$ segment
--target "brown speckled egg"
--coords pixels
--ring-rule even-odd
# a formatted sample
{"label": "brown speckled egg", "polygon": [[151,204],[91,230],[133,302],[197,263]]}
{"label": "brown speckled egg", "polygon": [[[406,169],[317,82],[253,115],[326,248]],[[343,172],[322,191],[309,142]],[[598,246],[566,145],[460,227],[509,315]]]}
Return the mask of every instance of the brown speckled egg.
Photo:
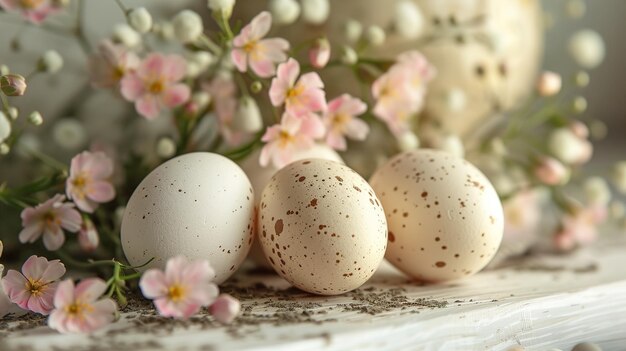
{"label": "brown speckled egg", "polygon": [[503,210],[499,197],[488,179],[475,167],[465,160],[441,151],[419,149],[397,155],[384,165],[372,176],[370,183],[384,207],[389,228],[389,240],[386,259],[406,274],[423,281],[445,281],[472,275],[484,268],[495,255],[503,236]]}
{"label": "brown speckled egg", "polygon": [[221,283],[233,274],[245,259],[254,237],[254,196],[251,184],[244,172],[232,161],[221,155],[204,152],[195,152],[176,157],[162,164],[145,177],[133,193],[127,204],[121,227],[121,236],[122,246],[127,259],[134,266],[143,264],[151,258],[156,259],[140,270],[156,267],[163,268],[170,257],[182,255],[192,260],[207,259],[215,271],[214,282]]}
{"label": "brown speckled egg", "polygon": [[339,294],[358,288],[371,277],[383,259],[387,243],[387,224],[382,206],[368,183],[353,170],[336,162],[319,159],[306,159],[289,164],[274,175],[262,193],[259,216],[260,233],[259,237],[264,253],[277,273],[297,287],[308,292],[325,295]]}

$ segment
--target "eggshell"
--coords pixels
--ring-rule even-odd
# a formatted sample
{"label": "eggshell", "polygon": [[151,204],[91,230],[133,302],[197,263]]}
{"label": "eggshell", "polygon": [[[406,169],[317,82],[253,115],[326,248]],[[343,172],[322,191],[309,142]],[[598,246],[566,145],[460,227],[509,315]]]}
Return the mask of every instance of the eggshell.
{"label": "eggshell", "polygon": [[495,255],[503,236],[503,210],[499,197],[488,179],[475,167],[466,161],[441,151],[420,149],[399,154],[377,170],[370,181],[385,210],[389,227],[389,241],[386,257],[393,265],[414,278],[426,281],[445,281],[472,275],[484,268]]}
{"label": "eggshell", "polygon": [[[259,163],[261,149],[257,149],[242,161],[239,164],[250,180],[255,194],[255,198],[257,205],[260,201],[262,191],[269,182],[271,178],[279,169],[272,164],[262,167]],[[336,151],[324,144],[316,144],[308,149],[293,153],[293,161],[303,160],[309,158],[316,158],[329,160],[344,164],[343,160]],[[257,265],[268,269],[272,268],[269,262],[265,257],[258,241],[259,240],[255,240],[250,251],[249,256]]]}
{"label": "eggshell", "polygon": [[215,283],[221,283],[234,273],[246,257],[253,239],[254,219],[254,195],[250,182],[244,172],[232,161],[220,155],[209,153],[198,152],[179,156],[164,163],[151,172],[140,184],[132,195],[126,207],[121,228],[121,238],[124,252],[131,265],[141,265],[154,256],[154,261],[143,269],[154,267],[163,268],[168,258],[179,255],[183,255],[190,259],[208,259],[216,274]]}
{"label": "eggshell", "polygon": [[369,279],[382,261],[387,243],[387,227],[384,211],[369,184],[359,175],[348,167],[332,161],[317,159],[307,159],[290,164],[275,174],[263,191],[259,214],[260,240],[264,252],[277,273],[297,287],[308,292],[326,295],[340,294],[357,288]]}

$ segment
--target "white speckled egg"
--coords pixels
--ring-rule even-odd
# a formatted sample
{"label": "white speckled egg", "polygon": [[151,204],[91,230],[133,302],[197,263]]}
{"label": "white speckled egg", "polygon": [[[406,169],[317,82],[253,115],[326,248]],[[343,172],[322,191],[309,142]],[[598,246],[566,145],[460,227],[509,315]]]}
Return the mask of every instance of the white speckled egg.
{"label": "white speckled egg", "polygon": [[[269,182],[271,178],[279,169],[271,164],[263,168],[259,163],[261,149],[257,149],[242,161],[239,164],[250,180],[252,184],[255,195],[256,203],[260,202],[262,191]],[[329,160],[344,164],[343,160],[336,151],[324,144],[316,144],[308,149],[300,151],[294,153],[293,157],[293,161],[303,160],[309,158],[316,158]],[[248,256],[258,265],[271,270],[271,265],[264,255],[258,240],[255,240]]]}
{"label": "white speckled egg", "polygon": [[340,294],[357,288],[369,279],[382,261],[387,243],[387,226],[384,212],[374,192],[366,181],[350,168],[335,162],[321,159],[308,159],[291,163],[275,174],[263,192],[259,210],[260,241],[266,256],[277,273],[297,287],[308,292],[326,295]]}
{"label": "white speckled egg", "polygon": [[414,278],[425,281],[446,281],[474,274],[484,268],[495,255],[503,236],[503,210],[499,197],[488,179],[475,167],[465,160],[441,151],[419,149],[397,155],[384,165],[372,176],[370,183],[384,207],[389,228],[389,240],[386,258],[399,269]]}
{"label": "white speckled egg", "polygon": [[216,274],[215,283],[221,283],[234,273],[246,257],[253,239],[254,215],[254,195],[250,182],[244,172],[232,161],[220,155],[209,153],[200,152],[187,154],[171,159],[155,169],[141,182],[130,198],[125,210],[121,230],[122,245],[126,256],[132,265],[141,265],[154,256],[154,261],[144,269],[155,267],[163,268],[168,258],[178,255],[183,255],[190,259],[208,259]]}

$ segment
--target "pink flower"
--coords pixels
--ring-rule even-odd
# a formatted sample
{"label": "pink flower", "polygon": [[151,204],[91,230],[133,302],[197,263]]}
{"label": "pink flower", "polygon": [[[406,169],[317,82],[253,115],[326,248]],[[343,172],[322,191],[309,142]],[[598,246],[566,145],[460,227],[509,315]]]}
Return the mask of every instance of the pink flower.
{"label": "pink flower", "polygon": [[66,192],[69,199],[72,199],[79,209],[85,212],[91,213],[98,207],[98,203],[104,203],[112,200],[115,196],[115,190],[109,179],[113,173],[113,162],[105,153],[84,151],[73,158],[71,162],[70,175],[66,182]]}
{"label": "pink flower", "polygon": [[129,73],[134,71],[139,66],[140,60],[134,53],[128,50],[123,46],[114,44],[109,40],[105,40],[98,46],[98,54],[91,57],[89,61],[89,70],[91,77],[92,83],[95,87],[106,88],[115,87],[121,80],[125,76]]}
{"label": "pink flower", "polygon": [[272,105],[279,106],[286,103],[286,112],[297,117],[313,112],[321,111],[326,108],[325,94],[323,89],[324,85],[318,74],[314,72],[310,72],[303,75],[298,79],[300,72],[300,65],[295,59],[291,58],[288,61],[279,65],[277,75],[272,81],[269,93]]}
{"label": "pink flower", "polygon": [[547,97],[555,95],[559,93],[561,89],[562,85],[562,79],[560,75],[556,73],[549,71],[544,71],[540,76],[537,82],[537,86],[536,88],[539,95],[542,96]]}
{"label": "pink flower", "polygon": [[240,72],[247,72],[248,63],[255,74],[264,78],[271,77],[275,72],[275,63],[284,62],[287,58],[285,51],[289,50],[289,44],[286,40],[279,38],[262,39],[268,32],[271,26],[272,19],[271,13],[264,11],[259,14],[247,25],[241,30],[240,34],[235,37],[233,41],[234,48],[231,53],[232,60]]}
{"label": "pink flower", "polygon": [[235,95],[236,91],[236,87],[232,79],[230,79],[220,76],[215,77],[209,85],[205,87],[211,96],[214,104],[215,112],[218,118],[219,122],[220,133],[228,145],[233,146],[239,145],[243,140],[246,134],[232,128],[233,121],[237,106],[237,100]]}
{"label": "pink flower", "polygon": [[156,118],[164,107],[171,108],[179,106],[186,102],[190,96],[190,88],[185,84],[178,82],[185,77],[186,69],[186,63],[184,59],[178,55],[165,55],[158,53],[151,53],[141,62],[137,70],[126,75],[121,81],[121,92],[124,98],[130,101],[134,101],[137,112],[141,115],[149,119]]}
{"label": "pink flower", "polygon": [[143,294],[146,298],[153,299],[159,313],[164,316],[185,319],[198,312],[201,307],[210,305],[218,295],[218,288],[211,281],[215,275],[207,260],[201,260],[190,262],[184,257],[179,256],[167,260],[165,272],[158,269],[150,269],[143,274],[139,284]]}
{"label": "pink flower", "polygon": [[23,229],[19,234],[19,241],[22,243],[34,243],[43,233],[43,242],[45,247],[51,251],[59,249],[63,244],[65,240],[65,236],[62,229],[65,229],[71,232],[77,232],[80,228],[82,219],[78,211],[76,211],[73,203],[64,203],[66,197],[57,193],[54,197],[35,207],[25,208],[21,214]]}
{"label": "pink flower", "polygon": [[46,18],[46,17],[59,11],[61,9],[54,5],[53,1],[49,0],[0,0],[0,7],[7,11],[20,11],[25,19],[34,24],[41,24]]}
{"label": "pink flower", "polygon": [[566,183],[569,177],[569,171],[561,162],[554,158],[550,157],[542,157],[539,161],[534,170],[535,177],[539,180],[544,184],[552,186]]}
{"label": "pink flower", "polygon": [[418,51],[411,51],[400,55],[396,63],[384,74],[379,77],[372,85],[372,95],[377,101],[373,110],[374,114],[386,123],[394,135],[398,136],[409,130],[411,118],[421,110],[423,106],[427,83],[433,78],[435,73],[434,69]]}
{"label": "pink flower", "polygon": [[598,206],[592,206],[585,208],[580,207],[573,210],[573,213],[566,215],[562,218],[560,228],[554,236],[554,244],[556,248],[562,251],[568,251],[579,245],[588,245],[596,240],[598,233],[598,225],[606,219],[607,212],[606,207]]}
{"label": "pink flower", "polygon": [[537,236],[537,230],[541,216],[540,199],[535,191],[526,190],[518,193],[513,197],[507,200],[503,203],[503,207],[505,220],[503,241],[503,245],[514,246],[530,246]]}
{"label": "pink flower", "polygon": [[239,301],[230,295],[228,294],[220,294],[214,302],[210,305],[209,310],[210,314],[219,322],[224,324],[228,324],[232,322],[239,313],[241,309],[241,305]]}
{"label": "pink flower", "polygon": [[260,164],[264,167],[268,165],[270,160],[277,169],[281,168],[292,161],[294,153],[297,151],[309,149],[314,145],[316,139],[322,138],[324,134],[324,126],[317,116],[313,114],[301,117],[296,117],[286,112],[281,119],[281,123],[268,127],[261,140],[266,143],[261,152],[260,157]]}
{"label": "pink flower", "polygon": [[65,266],[58,260],[49,261],[44,257],[38,257],[32,254],[25,262],[22,267],[22,273],[15,270],[9,270],[6,275],[2,280],[2,287],[11,301],[24,309],[45,315],[49,314],[53,307],[53,297],[58,284],[56,281],[62,277],[66,271]]}
{"label": "pink flower", "polygon": [[78,241],[81,248],[82,249],[87,252],[94,251],[98,247],[99,243],[99,235],[93,223],[90,219],[86,218],[85,219],[78,234]]}
{"label": "pink flower", "polygon": [[309,60],[312,66],[318,69],[324,68],[328,64],[330,57],[331,53],[331,49],[330,44],[327,38],[321,38],[316,41],[313,47],[309,51]]}
{"label": "pink flower", "polygon": [[82,280],[77,286],[71,279],[64,280],[60,283],[54,296],[54,308],[48,320],[48,324],[51,328],[63,333],[88,333],[100,329],[113,321],[117,310],[116,304],[112,299],[108,298],[99,299],[106,290],[107,285],[103,280],[96,278],[90,278]]}
{"label": "pink flower", "polygon": [[362,101],[347,94],[343,94],[329,102],[327,111],[324,116],[324,120],[328,133],[326,137],[326,143],[333,148],[339,150],[346,150],[347,146],[345,136],[355,140],[364,140],[369,132],[369,126],[362,120],[355,117],[362,114],[367,110],[367,105]]}

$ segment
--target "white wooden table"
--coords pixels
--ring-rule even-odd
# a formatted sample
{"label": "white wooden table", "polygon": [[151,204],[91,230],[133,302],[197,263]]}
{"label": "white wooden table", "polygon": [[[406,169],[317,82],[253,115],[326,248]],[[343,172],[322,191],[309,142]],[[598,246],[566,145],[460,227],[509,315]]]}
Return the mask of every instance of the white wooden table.
{"label": "white wooden table", "polygon": [[549,256],[528,258],[499,269],[486,271],[465,280],[442,285],[419,286],[387,265],[383,265],[369,283],[357,291],[338,297],[322,297],[310,295],[288,288],[288,284],[277,276],[250,272],[240,274],[225,288],[241,298],[245,312],[232,326],[219,326],[205,314],[185,322],[168,320],[155,316],[151,305],[137,299],[118,322],[92,336],[63,336],[43,326],[32,328],[30,324],[44,324],[44,319],[29,322],[13,321],[3,324],[0,342],[0,351],[60,350],[290,350],[507,350],[519,344],[527,350],[570,349],[575,344],[585,341],[597,343],[605,350],[626,350],[626,240],[606,240],[591,248],[566,256]]}

